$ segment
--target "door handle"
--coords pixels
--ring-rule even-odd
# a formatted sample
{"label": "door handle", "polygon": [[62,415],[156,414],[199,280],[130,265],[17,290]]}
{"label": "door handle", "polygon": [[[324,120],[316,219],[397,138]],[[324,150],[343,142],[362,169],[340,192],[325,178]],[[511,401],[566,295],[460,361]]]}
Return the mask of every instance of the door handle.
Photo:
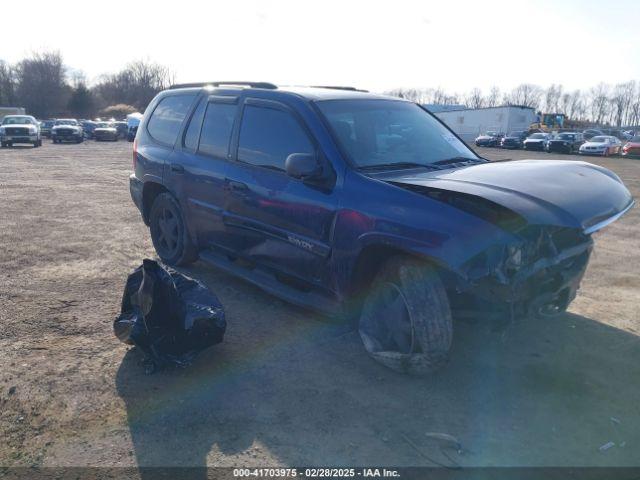
{"label": "door handle", "polygon": [[233,181],[229,181],[229,186],[232,191],[244,192],[249,190],[248,186],[245,183],[241,182]]}
{"label": "door handle", "polygon": [[178,174],[183,174],[184,172],[185,171],[183,166],[179,164],[173,163],[172,163],[170,169],[171,167],[171,171]]}

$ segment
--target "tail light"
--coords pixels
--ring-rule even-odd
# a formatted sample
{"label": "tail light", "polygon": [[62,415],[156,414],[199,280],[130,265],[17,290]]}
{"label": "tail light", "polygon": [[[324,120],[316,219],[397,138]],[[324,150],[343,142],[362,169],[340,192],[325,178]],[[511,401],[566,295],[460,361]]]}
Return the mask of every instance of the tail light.
{"label": "tail light", "polygon": [[133,169],[135,173],[137,162],[137,150],[138,142],[137,138],[135,138],[133,144]]}

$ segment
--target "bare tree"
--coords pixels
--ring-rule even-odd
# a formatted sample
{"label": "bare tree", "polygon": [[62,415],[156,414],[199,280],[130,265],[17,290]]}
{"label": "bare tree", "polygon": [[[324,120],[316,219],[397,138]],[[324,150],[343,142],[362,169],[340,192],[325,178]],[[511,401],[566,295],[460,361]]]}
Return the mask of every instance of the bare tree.
{"label": "bare tree", "polygon": [[143,61],[137,61],[129,64],[121,71],[115,74],[103,75],[95,90],[104,106],[119,104],[133,105],[142,111],[158,92],[169,87],[174,81],[174,73],[166,67],[159,64]]}
{"label": "bare tree", "polygon": [[530,107],[535,109],[539,108],[540,101],[542,96],[542,89],[538,86],[531,84],[521,84],[512,90],[511,94],[508,97],[508,104]]}
{"label": "bare tree", "polygon": [[605,119],[609,111],[609,93],[610,87],[603,83],[601,83],[594,87],[590,91],[590,101],[591,119],[598,124],[602,123]]}
{"label": "bare tree", "polygon": [[551,84],[547,89],[545,93],[545,111],[551,113],[555,113],[559,111],[560,101],[562,94],[563,89],[562,85]]}
{"label": "bare tree", "polygon": [[62,58],[59,52],[34,53],[31,57],[24,59],[16,65],[17,100],[33,115],[44,118],[64,112],[70,93],[70,89],[66,82],[65,69]]}
{"label": "bare tree", "polygon": [[490,107],[494,107],[498,106],[501,101],[501,92],[498,86],[493,86],[491,89],[486,101],[486,106]]}
{"label": "bare tree", "polygon": [[3,60],[0,60],[0,105],[7,106],[15,106],[16,98],[16,88],[15,73],[13,68]]}
{"label": "bare tree", "polygon": [[467,107],[472,108],[481,108],[485,106],[485,100],[481,90],[478,88],[474,88],[467,94],[464,102]]}

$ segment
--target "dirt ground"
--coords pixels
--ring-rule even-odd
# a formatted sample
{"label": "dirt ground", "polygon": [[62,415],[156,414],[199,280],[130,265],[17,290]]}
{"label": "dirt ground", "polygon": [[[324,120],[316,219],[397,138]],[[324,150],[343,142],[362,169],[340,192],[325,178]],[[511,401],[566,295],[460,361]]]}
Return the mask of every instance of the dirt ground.
{"label": "dirt ground", "polygon": [[[225,306],[229,325],[224,342],[204,353],[191,368],[145,375],[137,352],[118,342],[111,331],[127,274],[146,257],[154,257],[149,235],[128,195],[131,143],[56,145],[46,142],[44,147],[0,150],[0,266],[2,270],[0,308],[0,466],[201,466],[378,465],[413,466],[457,463],[463,466],[640,466],[640,207],[597,235],[595,252],[578,298],[562,318],[540,321],[521,319],[507,326],[481,318],[456,322],[450,363],[438,373],[427,379],[408,378],[385,369],[368,358],[356,334],[315,314],[283,303],[256,288],[199,263],[184,271],[208,284]],[[591,158],[592,162],[614,169],[638,199],[640,192],[640,160]],[[459,438],[465,452],[444,451],[426,432],[443,432]],[[547,154],[482,149],[481,154],[491,158],[553,158]],[[610,441],[616,445],[603,452],[598,448]]]}

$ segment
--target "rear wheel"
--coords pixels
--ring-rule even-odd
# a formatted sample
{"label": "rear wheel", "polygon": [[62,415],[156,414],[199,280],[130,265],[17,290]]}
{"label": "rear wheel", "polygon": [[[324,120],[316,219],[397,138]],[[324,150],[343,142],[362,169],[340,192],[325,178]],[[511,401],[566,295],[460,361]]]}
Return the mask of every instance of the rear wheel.
{"label": "rear wheel", "polygon": [[446,291],[436,271],[424,262],[408,257],[399,256],[389,259],[371,285],[370,291],[364,302],[359,323],[359,332],[364,345],[370,356],[384,365],[396,371],[413,375],[426,375],[441,367],[446,361],[452,339],[452,325],[451,312]]}
{"label": "rear wheel", "polygon": [[155,249],[162,261],[170,265],[185,265],[197,260],[197,250],[190,240],[179,204],[169,193],[162,193],[154,200],[149,217],[151,238]]}

